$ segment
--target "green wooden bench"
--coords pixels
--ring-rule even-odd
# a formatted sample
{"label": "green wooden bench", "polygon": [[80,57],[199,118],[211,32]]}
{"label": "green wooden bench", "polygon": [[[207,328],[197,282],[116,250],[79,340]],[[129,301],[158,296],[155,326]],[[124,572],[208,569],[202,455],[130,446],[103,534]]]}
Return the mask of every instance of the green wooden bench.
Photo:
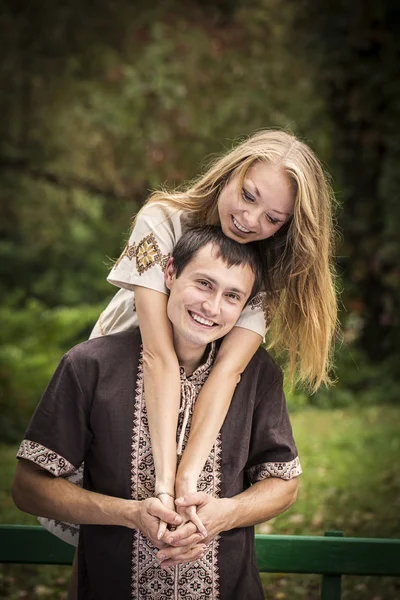
{"label": "green wooden bench", "polygon": [[[341,596],[341,575],[400,576],[400,540],[386,539],[344,538],[340,532],[330,532],[325,537],[264,535],[256,535],[256,547],[259,570],[265,572],[311,574],[322,574],[322,587],[321,600],[339,600]],[[0,563],[50,564],[67,565],[72,563],[74,549],[38,526],[0,525]]]}

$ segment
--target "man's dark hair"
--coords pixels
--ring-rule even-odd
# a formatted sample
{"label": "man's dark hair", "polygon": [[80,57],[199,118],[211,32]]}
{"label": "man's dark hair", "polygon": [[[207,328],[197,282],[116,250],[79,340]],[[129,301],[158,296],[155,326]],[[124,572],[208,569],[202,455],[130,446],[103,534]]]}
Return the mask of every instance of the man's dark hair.
{"label": "man's dark hair", "polygon": [[255,279],[249,299],[253,298],[261,289],[263,279],[262,275],[263,271],[260,257],[256,248],[251,244],[241,244],[226,236],[218,226],[207,226],[201,228],[191,229],[187,230],[178,241],[172,253],[173,261],[177,279],[189,262],[193,260],[200,249],[210,243],[217,249],[217,257],[219,257],[230,267],[240,265],[249,265],[255,275]]}

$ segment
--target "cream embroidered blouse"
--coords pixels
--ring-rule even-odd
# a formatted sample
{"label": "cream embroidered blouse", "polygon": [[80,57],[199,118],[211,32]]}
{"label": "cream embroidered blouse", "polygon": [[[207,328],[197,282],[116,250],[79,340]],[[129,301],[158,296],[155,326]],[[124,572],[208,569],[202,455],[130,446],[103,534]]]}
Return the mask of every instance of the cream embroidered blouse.
{"label": "cream embroidered blouse", "polygon": [[[138,214],[135,225],[127,245],[112,269],[107,280],[120,289],[100,316],[91,334],[91,338],[124,331],[138,326],[138,322],[134,299],[134,285],[141,286],[167,294],[167,289],[164,282],[164,271],[168,260],[176,243],[188,227],[188,215],[182,210],[178,210],[165,203],[158,202],[147,206]],[[244,308],[236,326],[255,331],[264,339],[267,326],[267,311],[264,307],[265,294],[260,293]]]}

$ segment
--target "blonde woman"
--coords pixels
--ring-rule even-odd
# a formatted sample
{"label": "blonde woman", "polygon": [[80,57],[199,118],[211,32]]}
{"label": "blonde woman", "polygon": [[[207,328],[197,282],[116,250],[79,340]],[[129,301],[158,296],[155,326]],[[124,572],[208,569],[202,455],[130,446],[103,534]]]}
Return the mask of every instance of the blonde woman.
{"label": "blonde woman", "polygon": [[[237,382],[268,330],[268,344],[283,356],[289,379],[316,391],[321,384],[328,384],[332,343],[337,310],[332,263],[333,240],[332,195],[320,163],[310,148],[291,134],[277,130],[264,130],[256,133],[213,162],[207,171],[196,180],[174,192],[160,191],[153,193],[136,217],[128,244],[109,274],[108,281],[120,289],[98,320],[91,337],[110,334],[140,326],[144,352],[144,385],[156,476],[156,494],[165,505],[174,508],[174,498],[196,490],[198,478],[227,413]],[[183,439],[176,439],[180,400],[180,371],[173,343],[171,327],[166,311],[167,295],[163,272],[173,247],[186,229],[208,224],[220,225],[225,235],[244,244],[250,243],[256,246],[264,263],[264,291],[245,308],[235,328],[226,336],[219,350],[215,365],[196,402],[190,431],[182,427]],[[185,317],[195,323],[199,333],[221,326],[221,316],[210,301],[205,301],[201,314],[187,309]],[[68,525],[52,523],[49,528],[68,541],[76,544],[77,535],[68,538]],[[185,517],[196,524],[200,532],[206,533],[193,507],[185,509]],[[213,284],[200,274],[196,285],[209,289]],[[159,539],[165,534],[166,524],[160,522]]]}

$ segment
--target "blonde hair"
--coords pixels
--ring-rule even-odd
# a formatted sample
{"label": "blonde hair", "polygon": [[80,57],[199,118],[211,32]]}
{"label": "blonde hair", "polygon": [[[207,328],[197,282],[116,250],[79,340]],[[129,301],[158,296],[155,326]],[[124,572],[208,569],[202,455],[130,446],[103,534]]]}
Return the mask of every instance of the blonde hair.
{"label": "blonde hair", "polygon": [[332,259],[333,254],[334,232],[332,216],[333,194],[320,163],[310,148],[291,134],[280,130],[263,130],[247,138],[230,151],[213,161],[206,172],[193,181],[172,192],[161,190],[153,193],[147,203],[162,201],[189,213],[191,225],[219,224],[217,201],[222,188],[234,176],[239,176],[239,191],[248,169],[257,162],[264,162],[281,167],[292,183],[295,195],[294,213],[292,218],[278,230],[274,236],[254,243],[263,257],[266,294],[264,312],[271,319],[268,335],[269,346],[283,357],[287,373],[292,384],[300,383],[315,392],[322,383],[331,384],[329,373],[331,368],[333,338],[337,321],[337,306]]}

